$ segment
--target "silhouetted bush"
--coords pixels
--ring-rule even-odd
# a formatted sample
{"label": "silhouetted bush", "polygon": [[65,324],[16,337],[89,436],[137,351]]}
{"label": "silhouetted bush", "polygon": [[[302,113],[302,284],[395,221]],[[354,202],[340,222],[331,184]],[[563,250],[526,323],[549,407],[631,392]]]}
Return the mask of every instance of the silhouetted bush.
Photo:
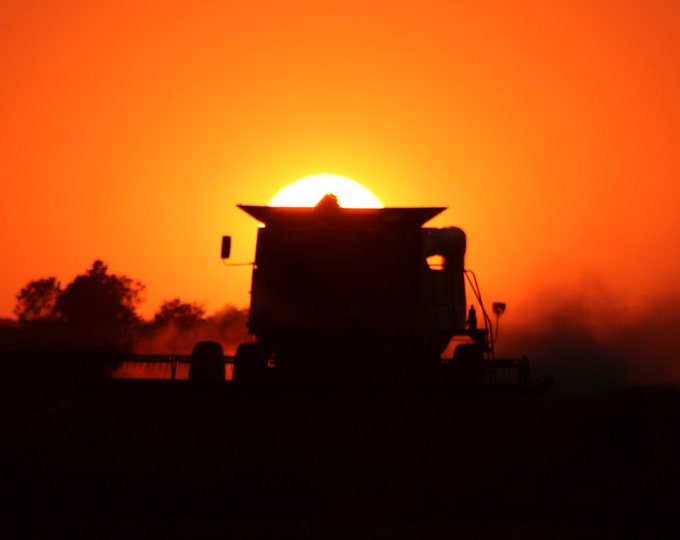
{"label": "silhouetted bush", "polygon": [[55,321],[56,315],[55,306],[62,292],[60,282],[54,277],[49,277],[30,281],[17,296],[17,302],[14,309],[14,313],[22,324],[37,324],[51,322]]}

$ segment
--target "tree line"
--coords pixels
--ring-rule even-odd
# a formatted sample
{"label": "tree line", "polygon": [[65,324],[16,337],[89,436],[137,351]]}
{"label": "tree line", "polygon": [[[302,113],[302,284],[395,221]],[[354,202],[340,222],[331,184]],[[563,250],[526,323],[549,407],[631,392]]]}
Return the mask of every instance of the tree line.
{"label": "tree line", "polygon": [[55,276],[29,281],[16,296],[14,313],[18,320],[24,337],[19,347],[39,351],[65,351],[114,354],[136,352],[167,354],[187,354],[191,339],[223,337],[226,341],[235,342],[247,339],[246,312],[229,306],[209,317],[201,305],[175,298],[163,302],[150,321],[141,319],[137,311],[144,298],[145,285],[125,275],[111,273],[103,261],[95,260],[90,268],[78,275],[63,288]]}

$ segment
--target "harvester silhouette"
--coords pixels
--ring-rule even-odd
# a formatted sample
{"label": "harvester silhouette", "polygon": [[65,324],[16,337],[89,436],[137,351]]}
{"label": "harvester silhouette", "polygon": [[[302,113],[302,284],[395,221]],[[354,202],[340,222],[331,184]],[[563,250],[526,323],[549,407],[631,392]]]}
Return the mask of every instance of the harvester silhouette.
{"label": "harvester silhouette", "polygon": [[[500,372],[512,374],[502,380],[524,387],[530,383],[527,359],[499,360],[494,357],[492,322],[484,306],[474,274],[465,269],[466,234],[458,227],[428,228],[422,225],[446,209],[442,207],[398,207],[374,209],[340,208],[334,195],[328,194],[313,208],[297,208],[238,205],[264,226],[259,228],[252,276],[251,299],[248,327],[256,341],[239,345],[234,362],[233,380],[247,382],[282,381],[320,383],[428,383],[473,386],[496,382]],[[467,309],[466,281],[475,296],[482,323],[478,326],[476,308]],[[460,341],[450,359],[441,357],[453,338]],[[222,243],[222,259],[230,256],[231,237],[225,236]],[[495,303],[492,308],[497,318],[505,309],[505,304]],[[428,264],[436,255],[440,264]]]}

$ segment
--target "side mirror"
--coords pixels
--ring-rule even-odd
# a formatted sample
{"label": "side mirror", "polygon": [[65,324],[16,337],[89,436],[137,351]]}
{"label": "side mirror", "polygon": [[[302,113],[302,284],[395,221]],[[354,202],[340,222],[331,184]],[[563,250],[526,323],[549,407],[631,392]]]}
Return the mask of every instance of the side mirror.
{"label": "side mirror", "polygon": [[223,236],[222,238],[221,251],[221,258],[223,259],[227,259],[230,257],[231,245],[231,237],[229,236]]}

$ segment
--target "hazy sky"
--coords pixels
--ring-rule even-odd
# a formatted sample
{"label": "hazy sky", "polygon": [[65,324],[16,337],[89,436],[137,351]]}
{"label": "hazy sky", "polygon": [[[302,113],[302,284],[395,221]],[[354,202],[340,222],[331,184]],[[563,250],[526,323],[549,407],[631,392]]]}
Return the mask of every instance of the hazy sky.
{"label": "hazy sky", "polygon": [[236,203],[265,204],[285,185],[310,174],[326,172],[348,176],[367,186],[387,205],[449,206],[431,225],[458,225],[468,233],[467,265],[477,272],[486,301],[506,300],[508,325],[517,326],[566,291],[582,300],[593,293],[606,305],[597,315],[606,318],[608,308],[633,310],[680,296],[680,253],[680,2],[674,0],[456,1],[185,1],[13,1],[0,5],[0,164],[2,168],[0,317],[11,316],[17,291],[30,279],[55,275],[65,284],[101,257],[113,272],[126,274],[148,285],[143,314],[150,316],[163,300],[177,296],[204,304],[209,313],[227,304],[248,305],[249,267],[224,267],[218,258],[221,234],[233,235],[233,262],[249,262],[253,259],[256,222],[235,207]]}

